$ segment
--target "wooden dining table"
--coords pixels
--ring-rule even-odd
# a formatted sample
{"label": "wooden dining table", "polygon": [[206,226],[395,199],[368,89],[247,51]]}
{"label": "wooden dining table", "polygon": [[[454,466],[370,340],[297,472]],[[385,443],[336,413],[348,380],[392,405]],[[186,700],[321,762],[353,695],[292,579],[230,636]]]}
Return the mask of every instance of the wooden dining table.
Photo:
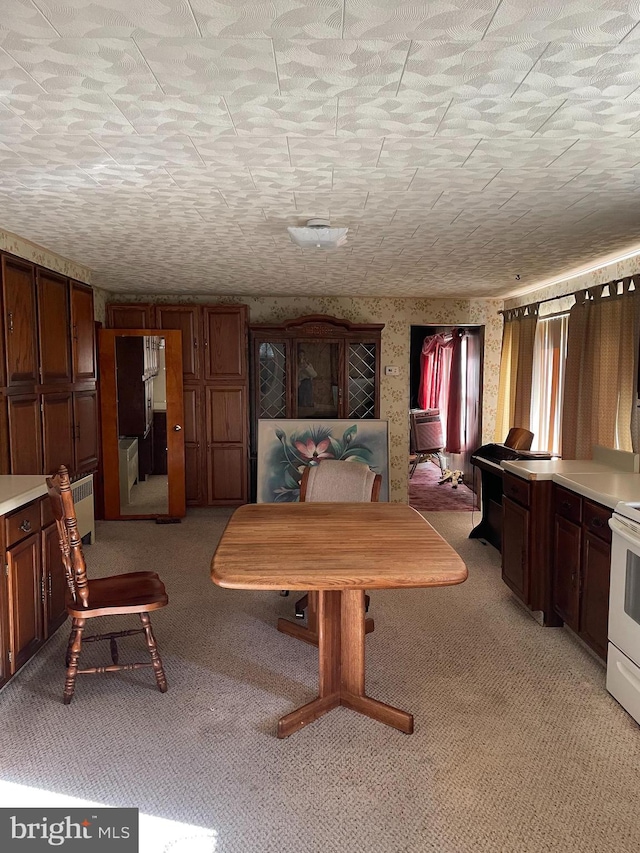
{"label": "wooden dining table", "polygon": [[464,582],[468,572],[460,556],[417,511],[402,503],[305,503],[251,504],[238,508],[227,524],[211,562],[211,579],[221,587],[254,590],[318,590],[319,689],[317,698],[278,720],[278,737],[284,738],[338,706],[344,706],[410,734],[413,730],[413,715],[365,695],[365,590],[448,586]]}

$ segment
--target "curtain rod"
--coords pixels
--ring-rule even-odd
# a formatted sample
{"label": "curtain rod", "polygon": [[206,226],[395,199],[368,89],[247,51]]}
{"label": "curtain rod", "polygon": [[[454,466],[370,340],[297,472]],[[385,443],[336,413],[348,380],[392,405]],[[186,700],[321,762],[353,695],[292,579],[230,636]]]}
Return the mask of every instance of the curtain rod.
{"label": "curtain rod", "polygon": [[627,281],[634,284],[634,289],[638,289],[635,284],[634,275],[630,276],[623,276],[602,284],[594,285],[588,288],[581,288],[578,290],[570,293],[553,296],[542,299],[523,305],[499,310],[498,313],[503,315],[506,313],[517,310],[524,310],[529,308],[533,308],[545,303],[572,297],[577,297],[580,293],[589,292],[598,288],[611,288],[614,284],[617,290],[618,283]]}

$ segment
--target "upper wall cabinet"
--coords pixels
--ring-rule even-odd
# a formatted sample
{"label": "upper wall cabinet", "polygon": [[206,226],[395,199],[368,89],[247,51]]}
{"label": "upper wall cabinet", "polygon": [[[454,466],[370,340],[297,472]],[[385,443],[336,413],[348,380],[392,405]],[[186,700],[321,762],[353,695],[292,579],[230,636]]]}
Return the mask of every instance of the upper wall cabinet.
{"label": "upper wall cabinet", "polygon": [[247,348],[246,331],[247,314],[245,306],[230,305],[228,306],[217,306],[205,309],[205,370],[207,379],[241,381],[246,379],[247,374],[246,355]]}
{"label": "upper wall cabinet", "polygon": [[202,335],[200,315],[200,310],[198,306],[172,305],[156,305],[155,310],[155,320],[157,329],[172,329],[182,331],[183,381],[199,380],[201,376],[200,359],[200,353],[202,349]]}
{"label": "upper wall cabinet", "polygon": [[40,382],[44,385],[72,382],[69,300],[69,288],[67,279],[48,271],[39,269],[36,275],[40,353]]}
{"label": "upper wall cabinet", "polygon": [[91,288],[78,282],[72,281],[70,287],[72,336],[73,364],[73,382],[81,382],[94,381],[96,377],[95,333],[93,295]]}
{"label": "upper wall cabinet", "polygon": [[98,425],[96,414],[96,373],[93,290],[89,287],[57,273],[0,251],[0,269],[2,276],[3,321],[0,331],[0,473],[33,474],[51,473],[64,463],[72,474],[97,469]]}
{"label": "upper wall cabinet", "polygon": [[110,304],[106,306],[106,327],[111,328],[136,329],[150,329],[154,328],[154,316],[153,305],[132,303],[128,304]]}
{"label": "upper wall cabinet", "polygon": [[2,256],[2,269],[4,312],[4,330],[6,357],[6,386],[35,385],[38,381],[38,357],[36,311],[36,294],[34,266],[6,256]]}

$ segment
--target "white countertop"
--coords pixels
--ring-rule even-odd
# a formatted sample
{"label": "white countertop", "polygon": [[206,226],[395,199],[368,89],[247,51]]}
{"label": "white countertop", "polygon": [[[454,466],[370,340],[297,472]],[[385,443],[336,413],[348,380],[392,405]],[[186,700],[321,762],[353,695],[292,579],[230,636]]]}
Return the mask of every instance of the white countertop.
{"label": "white countertop", "polygon": [[628,473],[610,469],[602,472],[555,474],[552,479],[557,484],[601,504],[613,509],[619,501],[626,502],[640,502],[640,474]]}
{"label": "white countertop", "polygon": [[44,475],[0,475],[0,516],[8,513],[46,494],[47,490]]}
{"label": "white countertop", "polygon": [[555,474],[593,473],[608,472],[612,470],[610,466],[590,460],[574,460],[553,459],[549,460],[533,460],[501,461],[501,467],[506,471],[527,480],[553,480]]}

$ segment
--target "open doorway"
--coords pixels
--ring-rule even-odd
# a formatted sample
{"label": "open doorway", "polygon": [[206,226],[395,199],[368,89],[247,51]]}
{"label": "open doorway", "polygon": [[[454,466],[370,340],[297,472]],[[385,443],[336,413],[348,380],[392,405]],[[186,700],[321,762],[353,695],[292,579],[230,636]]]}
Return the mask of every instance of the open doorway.
{"label": "open doorway", "polygon": [[[419,455],[411,457],[410,471],[415,470],[409,481],[409,502],[414,508],[425,511],[470,511],[477,508],[479,491],[469,457],[481,445],[482,425],[482,375],[484,344],[484,327],[468,325],[411,326],[410,367],[410,418],[412,422],[412,452]],[[429,433],[433,438],[426,442],[415,425],[426,420],[435,422],[436,428]],[[440,444],[442,449],[438,452],[430,444]]]}

